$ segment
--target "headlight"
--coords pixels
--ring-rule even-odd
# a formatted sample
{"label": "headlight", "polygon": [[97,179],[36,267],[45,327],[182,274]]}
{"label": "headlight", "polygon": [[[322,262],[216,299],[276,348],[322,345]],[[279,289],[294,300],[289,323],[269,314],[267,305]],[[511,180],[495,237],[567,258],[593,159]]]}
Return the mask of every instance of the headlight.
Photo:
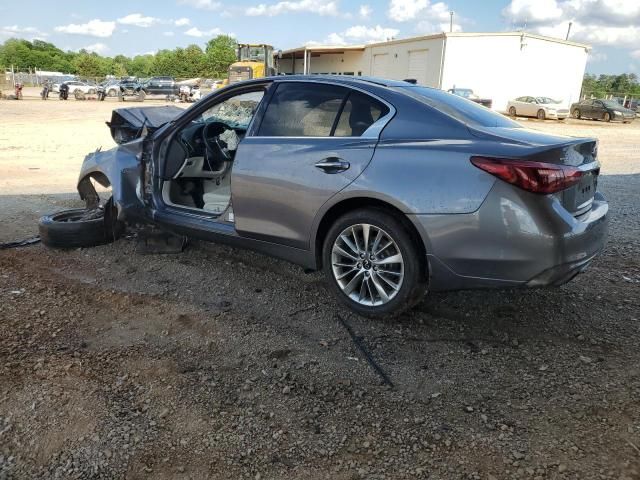
{"label": "headlight", "polygon": [[613,111],[614,115],[618,116],[622,116],[622,112],[618,111],[614,111],[614,113]]}
{"label": "headlight", "polygon": [[556,109],[552,108],[548,108],[547,111],[550,113],[556,113]]}

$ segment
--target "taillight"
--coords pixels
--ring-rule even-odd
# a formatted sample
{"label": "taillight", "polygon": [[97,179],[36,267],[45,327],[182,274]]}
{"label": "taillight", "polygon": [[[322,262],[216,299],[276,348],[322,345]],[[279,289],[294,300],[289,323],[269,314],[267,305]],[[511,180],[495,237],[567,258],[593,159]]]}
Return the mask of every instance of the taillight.
{"label": "taillight", "polygon": [[552,194],[568,188],[579,182],[582,176],[582,171],[575,167],[537,162],[532,161],[482,157],[475,156],[470,159],[475,166],[507,182],[530,192],[541,194]]}

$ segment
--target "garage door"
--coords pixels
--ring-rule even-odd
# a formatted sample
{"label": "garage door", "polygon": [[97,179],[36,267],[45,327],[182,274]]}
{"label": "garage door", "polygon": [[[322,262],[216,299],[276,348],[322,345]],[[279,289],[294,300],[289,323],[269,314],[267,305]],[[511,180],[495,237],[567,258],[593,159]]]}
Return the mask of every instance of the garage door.
{"label": "garage door", "polygon": [[388,61],[389,55],[387,54],[374,54],[373,59],[373,76],[383,78],[388,78],[388,67],[389,59]]}
{"label": "garage door", "polygon": [[416,80],[419,85],[427,85],[427,65],[428,49],[423,50],[419,50],[409,51],[409,62],[407,78]]}

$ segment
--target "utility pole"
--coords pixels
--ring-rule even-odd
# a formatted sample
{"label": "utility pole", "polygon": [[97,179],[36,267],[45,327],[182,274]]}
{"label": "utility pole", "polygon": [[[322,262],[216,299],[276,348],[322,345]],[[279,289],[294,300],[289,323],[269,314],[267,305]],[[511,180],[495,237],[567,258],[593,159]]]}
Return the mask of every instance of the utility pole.
{"label": "utility pole", "polygon": [[452,11],[450,11],[450,32],[453,32],[453,22],[454,12]]}
{"label": "utility pole", "polygon": [[569,38],[569,37],[571,30],[572,26],[572,22],[569,22],[567,31],[565,40],[568,40]]}

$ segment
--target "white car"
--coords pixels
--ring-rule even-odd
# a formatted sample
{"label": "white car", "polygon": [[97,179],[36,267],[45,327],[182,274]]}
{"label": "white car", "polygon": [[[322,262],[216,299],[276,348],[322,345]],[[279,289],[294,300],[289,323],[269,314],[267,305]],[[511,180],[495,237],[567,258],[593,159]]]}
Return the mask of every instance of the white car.
{"label": "white car", "polygon": [[558,101],[547,97],[540,97],[524,96],[509,101],[507,108],[509,115],[514,116],[521,116],[536,117],[541,120],[550,119],[565,120],[569,115],[569,108]]}
{"label": "white car", "polygon": [[74,80],[69,81],[65,82],[69,87],[69,94],[72,95],[77,91],[79,91],[85,94],[95,94],[97,90],[95,85],[90,85],[85,82]]}

